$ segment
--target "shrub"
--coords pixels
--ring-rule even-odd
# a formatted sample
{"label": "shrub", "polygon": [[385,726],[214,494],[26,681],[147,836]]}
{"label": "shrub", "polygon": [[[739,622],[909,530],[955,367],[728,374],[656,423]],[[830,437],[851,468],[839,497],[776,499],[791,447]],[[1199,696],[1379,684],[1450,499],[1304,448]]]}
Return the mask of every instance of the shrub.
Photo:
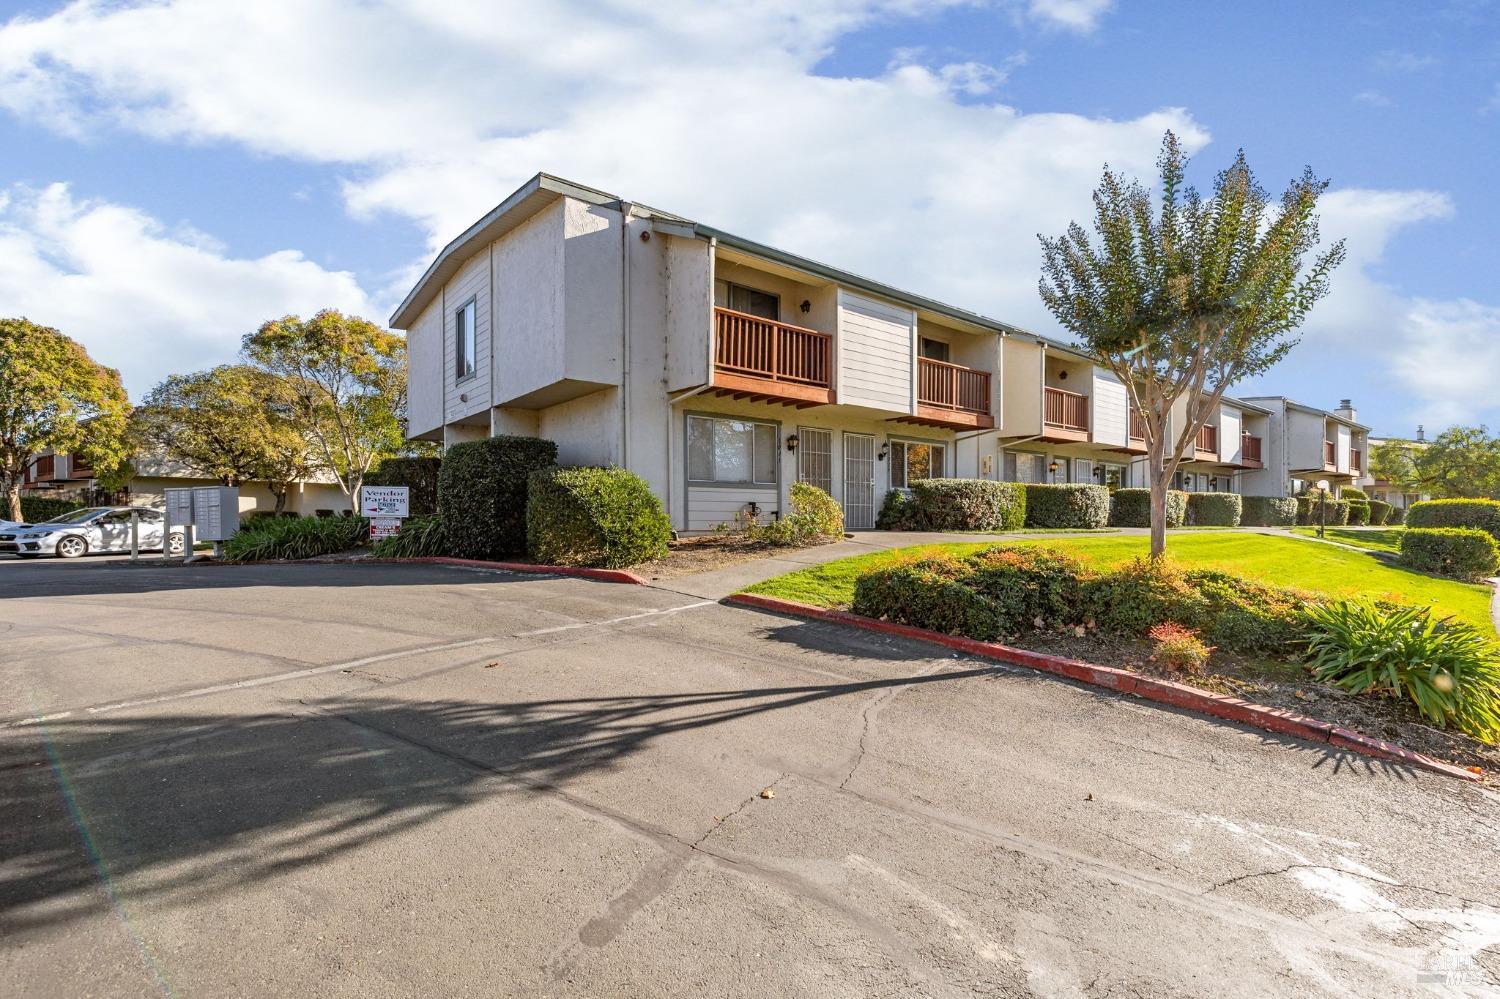
{"label": "shrub", "polygon": [[[1150,490],[1142,488],[1122,488],[1116,490],[1112,498],[1109,525],[1119,527],[1150,527]],[[1177,490],[1169,490],[1166,500],[1166,513],[1167,527],[1174,528],[1183,526],[1186,517],[1187,493]]]}
{"label": "shrub", "polygon": [[241,516],[241,525],[251,524],[281,518],[296,518],[300,515],[294,511],[285,510],[279,513],[271,509],[263,510],[258,509]]}
{"label": "shrub", "polygon": [[74,500],[22,495],[21,500],[21,518],[24,523],[39,523],[85,507],[83,503]]}
{"label": "shrub", "polygon": [[897,531],[920,530],[921,526],[917,519],[917,505],[908,493],[899,489],[891,489],[886,493],[876,520],[876,527],[881,530]]}
{"label": "shrub", "polygon": [[1086,618],[1092,620],[1102,631],[1139,637],[1156,625],[1170,621],[1191,622],[1199,618],[1199,599],[1190,586],[1181,568],[1171,561],[1138,557],[1115,570],[1087,581],[1083,589],[1083,607]]}
{"label": "shrub", "polygon": [[1500,740],[1500,653],[1473,627],[1447,619],[1437,620],[1423,608],[1388,608],[1364,601],[1338,600],[1309,606],[1304,614],[1308,631],[1308,662],[1316,679],[1352,692],[1410,698],[1424,717],[1438,725],[1457,728],[1489,744]]}
{"label": "shrub", "polygon": [[1481,499],[1445,499],[1416,502],[1407,511],[1405,522],[1407,526],[1415,528],[1473,528],[1486,531],[1493,537],[1500,541],[1500,501]]}
{"label": "shrub", "polygon": [[918,530],[975,530],[1004,531],[1017,530],[1025,525],[1026,494],[1023,484],[976,479],[939,478],[915,481],[911,488],[911,500],[914,505],[911,520]]}
{"label": "shrub", "polygon": [[1370,502],[1356,499],[1342,501],[1347,502],[1349,510],[1347,523],[1354,526],[1365,526],[1370,523],[1371,515],[1371,507]]}
{"label": "shrub", "polygon": [[1173,605],[1182,616],[1176,619],[1201,631],[1216,647],[1247,654],[1286,655],[1294,651],[1303,636],[1300,612],[1309,597],[1299,592],[1242,578],[1220,570],[1196,569],[1184,572],[1184,581],[1196,598]]}
{"label": "shrub", "polygon": [[1156,646],[1152,659],[1159,662],[1170,671],[1200,672],[1215,649],[1203,642],[1196,632],[1179,624],[1169,622],[1155,626],[1147,634]]}
{"label": "shrub", "polygon": [[967,572],[963,579],[964,584],[989,600],[1000,618],[1000,631],[1005,634],[1015,634],[1027,628],[1082,623],[1083,581],[1092,575],[1081,561],[1059,550],[1040,546],[998,546],[979,551],[966,560]]}
{"label": "shrub", "polygon": [[1287,497],[1242,496],[1241,526],[1252,526],[1279,527],[1291,526],[1297,523],[1298,505],[1296,498]]}
{"label": "shrub", "polygon": [[319,518],[273,518],[259,521],[238,531],[225,543],[224,552],[228,560],[245,562],[277,559],[298,560],[341,552],[363,545],[368,538],[369,522],[364,518],[351,516]]}
{"label": "shrub", "polygon": [[[1350,501],[1328,498],[1323,503],[1326,526],[1343,526],[1348,522],[1350,514]],[[1306,526],[1317,526],[1319,522],[1319,498],[1315,495],[1305,495],[1297,497],[1298,511],[1298,524]]]}
{"label": "shrub", "polygon": [[1407,512],[1406,508],[1396,507],[1393,505],[1386,519],[1386,525],[1404,525],[1406,520]]}
{"label": "shrub", "polygon": [[372,553],[378,558],[410,558],[439,557],[447,555],[447,549],[442,518],[436,515],[406,518],[396,534],[379,540],[372,546]]}
{"label": "shrub", "polygon": [[1345,486],[1340,489],[1340,498],[1345,499],[1361,501],[1368,501],[1369,497],[1365,491],[1357,487],[1349,486]]}
{"label": "shrub", "polygon": [[1105,486],[1086,484],[1025,484],[1025,526],[1039,528],[1082,529],[1102,528],[1108,524],[1110,509],[1110,494]]}
{"label": "shrub", "polygon": [[670,523],[660,501],[642,477],[620,468],[585,467],[540,470],[531,474],[526,515],[527,551],[531,557],[544,564],[622,568],[665,557],[672,534]]}
{"label": "shrub", "polygon": [[1495,575],[1500,569],[1500,547],[1487,532],[1474,528],[1426,528],[1408,527],[1402,534],[1399,561],[1405,567],[1469,581],[1476,581]]}
{"label": "shrub", "polygon": [[503,435],[479,441],[456,444],[448,449],[439,474],[439,498],[451,555],[485,560],[526,551],[527,538],[526,523],[528,476],[556,463],[556,443],[536,438]]}
{"label": "shrub", "polygon": [[855,613],[948,634],[958,634],[981,640],[992,640],[1003,635],[1002,618],[991,601],[959,581],[966,568],[950,558],[937,557],[902,563],[868,572],[856,581],[852,609]]}
{"label": "shrub", "polygon": [[779,547],[798,547],[825,542],[843,537],[843,511],[828,493],[808,483],[798,482],[791,487],[791,513],[765,526],[752,521],[746,527],[747,537]]}
{"label": "shrub", "polygon": [[1240,525],[1243,508],[1242,499],[1238,494],[1223,492],[1195,492],[1187,494],[1186,523],[1197,526],[1215,526],[1234,527]]}
{"label": "shrub", "polygon": [[439,477],[442,459],[438,457],[400,457],[385,459],[364,477],[364,484],[386,486],[406,486],[409,490],[409,514],[411,518],[430,517],[438,512]]}
{"label": "shrub", "polygon": [[1389,503],[1378,500],[1369,500],[1369,514],[1368,523],[1377,526],[1386,524],[1394,508]]}

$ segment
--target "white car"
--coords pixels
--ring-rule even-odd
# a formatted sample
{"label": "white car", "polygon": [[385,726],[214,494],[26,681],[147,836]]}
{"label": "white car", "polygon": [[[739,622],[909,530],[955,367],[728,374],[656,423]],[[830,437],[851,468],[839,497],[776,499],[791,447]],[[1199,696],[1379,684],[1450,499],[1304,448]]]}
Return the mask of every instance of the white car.
{"label": "white car", "polygon": [[[27,559],[51,554],[63,558],[76,558],[91,552],[129,552],[131,545],[131,513],[139,516],[139,547],[141,551],[163,549],[164,518],[161,512],[143,507],[93,507],[73,511],[37,524],[24,524],[0,530],[0,553],[11,553]],[[170,557],[183,554],[184,535],[175,529],[168,540],[165,551]]]}

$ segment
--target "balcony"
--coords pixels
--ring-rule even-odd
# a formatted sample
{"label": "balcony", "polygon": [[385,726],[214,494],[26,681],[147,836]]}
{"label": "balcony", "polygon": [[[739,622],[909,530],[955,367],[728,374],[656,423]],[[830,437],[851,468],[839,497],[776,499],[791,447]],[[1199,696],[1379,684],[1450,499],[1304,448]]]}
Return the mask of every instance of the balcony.
{"label": "balcony", "polygon": [[1219,457],[1218,438],[1218,427],[1210,425],[1204,425],[1199,431],[1194,442],[1194,460],[1218,461]]}
{"label": "balcony", "polygon": [[914,422],[960,429],[994,427],[994,419],[991,411],[990,372],[923,357],[918,357],[917,411]]}
{"label": "balcony", "polygon": [[1334,442],[1325,440],[1323,447],[1323,470],[1331,472],[1337,471],[1336,458],[1336,446]]}
{"label": "balcony", "polygon": [[714,307],[715,333],[713,387],[736,397],[778,402],[800,408],[834,402],[831,335],[719,307]]}
{"label": "balcony", "polygon": [[1241,456],[1240,467],[1247,468],[1264,468],[1262,453],[1262,437],[1245,433],[1241,437]]}
{"label": "balcony", "polygon": [[1350,454],[1350,470],[1351,474],[1358,476],[1362,474],[1362,452],[1357,449],[1351,449]]}
{"label": "balcony", "polygon": [[1089,400],[1086,395],[1050,387],[1044,387],[1044,412],[1042,440],[1058,442],[1088,441],[1089,437]]}

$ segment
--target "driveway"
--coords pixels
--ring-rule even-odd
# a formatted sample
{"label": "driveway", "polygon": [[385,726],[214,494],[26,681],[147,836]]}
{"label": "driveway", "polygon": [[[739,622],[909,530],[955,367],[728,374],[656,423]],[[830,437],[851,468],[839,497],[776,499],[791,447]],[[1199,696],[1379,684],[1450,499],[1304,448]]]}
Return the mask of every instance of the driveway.
{"label": "driveway", "polygon": [[7,995],[489,996],[1486,995],[1500,982],[1500,803],[1493,791],[1204,720],[888,637],[779,618],[669,590],[416,565],[139,568],[106,562],[0,565],[0,980]]}

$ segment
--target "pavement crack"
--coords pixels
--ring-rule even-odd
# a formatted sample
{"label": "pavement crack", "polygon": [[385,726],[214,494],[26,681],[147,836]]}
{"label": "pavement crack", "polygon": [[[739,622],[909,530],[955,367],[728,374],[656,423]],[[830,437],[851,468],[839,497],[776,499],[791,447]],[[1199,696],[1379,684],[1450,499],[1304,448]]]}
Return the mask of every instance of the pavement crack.
{"label": "pavement crack", "polygon": [[1425,893],[1451,899],[1465,904],[1488,909],[1495,909],[1491,903],[1436,889],[1375,876],[1327,864],[1297,863],[1270,870],[1247,873],[1218,882],[1204,890],[1201,894],[1206,895],[1245,881],[1287,874],[1299,870],[1310,870],[1329,871],[1373,882],[1387,887]]}
{"label": "pavement crack", "polygon": [[752,804],[767,790],[773,790],[777,785],[788,777],[789,773],[782,773],[761,791],[757,791],[723,816],[715,816],[715,821],[706,832],[690,845],[693,850],[697,850],[701,844],[717,831],[720,827]]}

